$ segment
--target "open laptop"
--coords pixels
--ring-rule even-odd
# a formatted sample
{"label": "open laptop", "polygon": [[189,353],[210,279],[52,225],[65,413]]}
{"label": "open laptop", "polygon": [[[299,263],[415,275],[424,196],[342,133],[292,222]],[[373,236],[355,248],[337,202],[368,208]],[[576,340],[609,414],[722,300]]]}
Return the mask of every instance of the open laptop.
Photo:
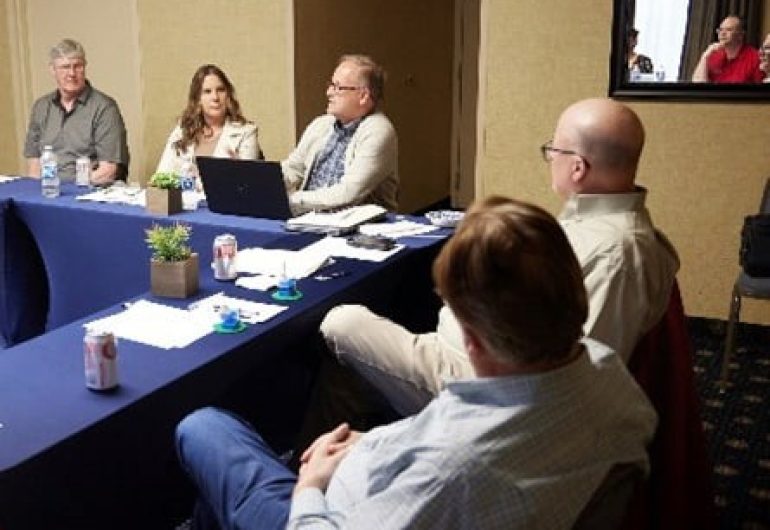
{"label": "open laptop", "polygon": [[196,160],[209,210],[216,213],[282,220],[292,217],[284,182],[280,162],[274,162],[206,157],[199,156]]}

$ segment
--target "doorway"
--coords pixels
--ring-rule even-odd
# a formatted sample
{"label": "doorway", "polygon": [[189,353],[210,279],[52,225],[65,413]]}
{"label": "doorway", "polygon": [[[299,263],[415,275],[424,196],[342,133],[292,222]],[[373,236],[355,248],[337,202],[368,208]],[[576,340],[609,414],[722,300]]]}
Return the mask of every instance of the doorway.
{"label": "doorway", "polygon": [[[313,118],[324,112],[326,84],[340,56],[346,53],[362,53],[372,56],[387,71],[384,110],[395,126],[399,141],[400,211],[406,213],[422,210],[452,197],[453,205],[463,206],[469,202],[467,190],[473,190],[475,160],[477,63],[467,59],[478,56],[478,18],[479,0],[366,0],[303,0],[294,2],[294,72],[296,100],[296,128],[298,137]],[[472,137],[472,148],[467,146]]]}

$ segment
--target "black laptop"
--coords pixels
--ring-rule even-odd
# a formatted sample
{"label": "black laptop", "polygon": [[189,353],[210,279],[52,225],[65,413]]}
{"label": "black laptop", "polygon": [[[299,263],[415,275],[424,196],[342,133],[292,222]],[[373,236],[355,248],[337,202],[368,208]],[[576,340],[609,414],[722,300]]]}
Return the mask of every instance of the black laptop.
{"label": "black laptop", "polygon": [[196,159],[209,210],[216,213],[282,220],[292,217],[284,182],[280,162],[274,162],[206,157],[201,156]]}

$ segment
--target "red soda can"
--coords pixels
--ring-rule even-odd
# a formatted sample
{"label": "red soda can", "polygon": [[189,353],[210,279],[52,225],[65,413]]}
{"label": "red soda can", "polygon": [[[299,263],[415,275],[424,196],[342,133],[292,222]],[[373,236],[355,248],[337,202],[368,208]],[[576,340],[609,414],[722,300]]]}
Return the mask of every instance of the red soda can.
{"label": "red soda can", "polygon": [[112,333],[98,330],[86,329],[84,340],[84,360],[86,385],[89,389],[101,391],[113,389],[118,385],[117,362],[117,350],[115,337]]}
{"label": "red soda can", "polygon": [[213,260],[212,267],[214,271],[214,278],[217,280],[232,280],[236,279],[238,275],[236,266],[237,246],[237,241],[234,235],[228,234],[217,235],[214,240],[213,245]]}

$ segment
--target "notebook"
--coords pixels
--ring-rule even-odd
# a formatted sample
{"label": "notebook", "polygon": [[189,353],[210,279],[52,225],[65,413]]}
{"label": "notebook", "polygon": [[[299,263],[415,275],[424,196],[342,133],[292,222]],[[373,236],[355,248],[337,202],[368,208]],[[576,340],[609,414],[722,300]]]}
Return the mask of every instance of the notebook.
{"label": "notebook", "polygon": [[195,157],[209,210],[216,213],[282,220],[286,220],[292,216],[285,187],[280,162],[274,162],[206,157]]}

